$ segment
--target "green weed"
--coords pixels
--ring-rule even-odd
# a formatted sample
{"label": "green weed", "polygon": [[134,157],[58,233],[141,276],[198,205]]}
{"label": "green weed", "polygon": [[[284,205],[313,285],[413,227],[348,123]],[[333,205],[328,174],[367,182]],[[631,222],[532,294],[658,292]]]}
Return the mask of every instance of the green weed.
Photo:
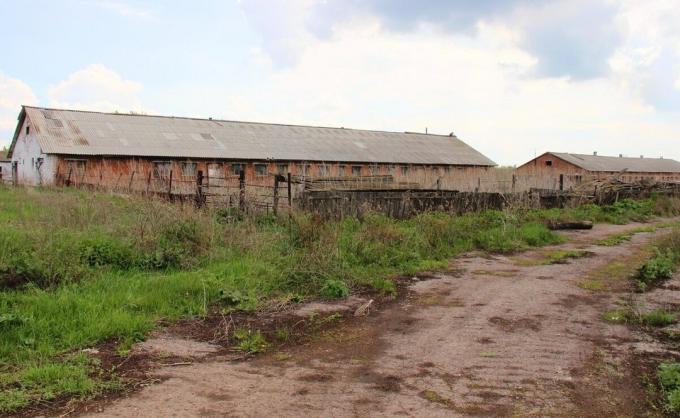
{"label": "green weed", "polygon": [[259,330],[253,331],[249,329],[240,328],[234,331],[234,338],[237,342],[236,349],[245,353],[254,354],[262,352],[266,350],[269,344]]}
{"label": "green weed", "polygon": [[349,290],[347,286],[343,281],[330,279],[322,287],[320,291],[321,296],[326,299],[338,299],[347,297],[349,294]]}
{"label": "green weed", "polygon": [[668,412],[674,415],[680,415],[680,363],[660,363],[657,373],[662,391],[665,396],[665,407]]}
{"label": "green weed", "polygon": [[661,327],[666,326],[672,324],[676,322],[676,316],[672,313],[662,309],[659,309],[640,315],[640,322],[644,324],[657,327]]}
{"label": "green weed", "polygon": [[397,292],[396,286],[393,280],[378,278],[374,278],[376,279],[371,280],[370,284],[373,289],[378,292],[382,295],[396,296]]}

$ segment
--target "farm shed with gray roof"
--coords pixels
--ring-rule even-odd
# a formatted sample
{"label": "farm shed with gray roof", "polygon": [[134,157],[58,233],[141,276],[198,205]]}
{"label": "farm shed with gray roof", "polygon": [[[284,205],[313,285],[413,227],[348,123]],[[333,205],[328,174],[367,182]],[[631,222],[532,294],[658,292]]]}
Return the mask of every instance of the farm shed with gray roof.
{"label": "farm shed with gray roof", "polygon": [[24,106],[21,111],[9,154],[18,167],[18,182],[24,184],[53,184],[68,173],[88,176],[96,172],[102,177],[130,176],[133,171],[139,176],[150,174],[154,177],[165,176],[170,169],[187,176],[198,171],[215,176],[231,174],[243,169],[248,177],[265,176],[273,172],[312,176],[345,176],[375,174],[407,174],[411,170],[435,170],[444,172],[454,167],[465,169],[486,169],[495,163],[453,135],[449,136],[322,127],[242,122],[221,120],[64,110]]}
{"label": "farm shed with gray roof", "polygon": [[618,157],[597,155],[597,153],[589,154],[580,154],[553,152],[547,152],[517,168],[517,175],[529,175],[549,177],[554,177],[565,174],[571,178],[580,178],[585,175],[600,177],[609,176],[619,173],[620,180],[633,181],[644,179],[648,179],[660,181],[680,181],[680,162],[666,158],[626,157],[622,155]]}

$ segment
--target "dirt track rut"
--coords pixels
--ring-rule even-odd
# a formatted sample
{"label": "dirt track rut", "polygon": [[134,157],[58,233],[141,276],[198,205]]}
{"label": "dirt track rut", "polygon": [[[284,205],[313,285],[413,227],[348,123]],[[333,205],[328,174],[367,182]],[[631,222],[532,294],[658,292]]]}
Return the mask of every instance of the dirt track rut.
{"label": "dirt track rut", "polygon": [[[321,416],[334,417],[357,416],[593,416],[603,411],[593,407],[601,402],[626,413],[625,399],[585,399],[581,389],[593,384],[588,370],[599,347],[632,339],[626,327],[604,323],[600,315],[622,295],[583,289],[577,285],[592,272],[616,261],[625,260],[644,246],[653,234],[638,234],[630,241],[614,247],[592,246],[594,240],[638,226],[597,226],[590,232],[570,233],[570,243],[522,255],[523,262],[511,257],[466,257],[452,261],[457,273],[440,273],[433,279],[414,282],[407,297],[362,321],[343,326],[313,343],[288,349],[285,353],[271,353],[241,362],[211,360],[184,367],[161,368],[155,372],[163,381],[105,406],[97,417],[168,416]],[[576,248],[592,252],[591,256],[572,260],[567,264],[529,265],[547,251]]]}

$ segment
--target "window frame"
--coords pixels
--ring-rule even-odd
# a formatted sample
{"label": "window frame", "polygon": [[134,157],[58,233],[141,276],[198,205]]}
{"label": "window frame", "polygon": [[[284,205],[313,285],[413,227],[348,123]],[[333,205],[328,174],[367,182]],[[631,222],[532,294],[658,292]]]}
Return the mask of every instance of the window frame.
{"label": "window frame", "polygon": [[260,177],[264,177],[268,175],[268,165],[265,163],[254,163],[253,165],[254,175]]}
{"label": "window frame", "polygon": [[[182,177],[196,178],[198,171],[198,165],[196,162],[188,161],[182,161],[180,166],[181,172]],[[186,168],[192,166],[193,168],[193,172],[188,174]]]}
{"label": "window frame", "polygon": [[[152,178],[155,180],[165,180],[169,179],[170,174],[172,171],[172,161],[166,160],[160,160],[156,161],[152,161]],[[161,166],[167,167],[167,172],[164,177],[159,169],[157,169]]]}
{"label": "window frame", "polygon": [[[242,170],[245,174],[246,164],[244,163],[230,163],[232,175],[238,176]],[[235,168],[239,167],[240,169],[238,170]]]}

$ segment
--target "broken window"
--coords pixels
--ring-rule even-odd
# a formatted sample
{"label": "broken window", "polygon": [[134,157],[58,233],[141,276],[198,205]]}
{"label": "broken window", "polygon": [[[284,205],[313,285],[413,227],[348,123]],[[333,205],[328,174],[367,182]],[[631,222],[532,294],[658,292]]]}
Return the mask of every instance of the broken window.
{"label": "broken window", "polygon": [[405,165],[403,166],[401,166],[401,174],[405,176],[406,175],[408,175],[409,171],[409,167]]}
{"label": "broken window", "polygon": [[380,169],[379,166],[375,165],[371,165],[369,168],[370,172],[370,175],[377,175],[380,173]]}
{"label": "broken window", "polygon": [[153,178],[158,180],[162,180],[169,179],[171,170],[171,162],[167,161],[158,161],[153,163]]}
{"label": "broken window", "polygon": [[361,175],[361,171],[362,167],[358,165],[354,165],[353,167],[352,165],[352,175],[355,176],[359,176]]}
{"label": "broken window", "polygon": [[197,171],[197,163],[191,162],[183,162],[182,165],[182,176],[185,177],[196,177]]}
{"label": "broken window", "polygon": [[288,164],[278,164],[277,167],[277,172],[279,175],[283,175],[287,173],[288,171]]}
{"label": "broken window", "polygon": [[338,166],[338,176],[345,176],[346,172],[346,166],[342,164],[341,164],[339,165]]}
{"label": "broken window", "polygon": [[265,164],[260,163],[254,165],[255,170],[255,174],[259,176],[263,176],[267,175],[267,165]]}
{"label": "broken window", "polygon": [[551,165],[552,167],[553,162],[551,160],[547,160],[546,162],[545,160],[545,165],[550,167]]}

